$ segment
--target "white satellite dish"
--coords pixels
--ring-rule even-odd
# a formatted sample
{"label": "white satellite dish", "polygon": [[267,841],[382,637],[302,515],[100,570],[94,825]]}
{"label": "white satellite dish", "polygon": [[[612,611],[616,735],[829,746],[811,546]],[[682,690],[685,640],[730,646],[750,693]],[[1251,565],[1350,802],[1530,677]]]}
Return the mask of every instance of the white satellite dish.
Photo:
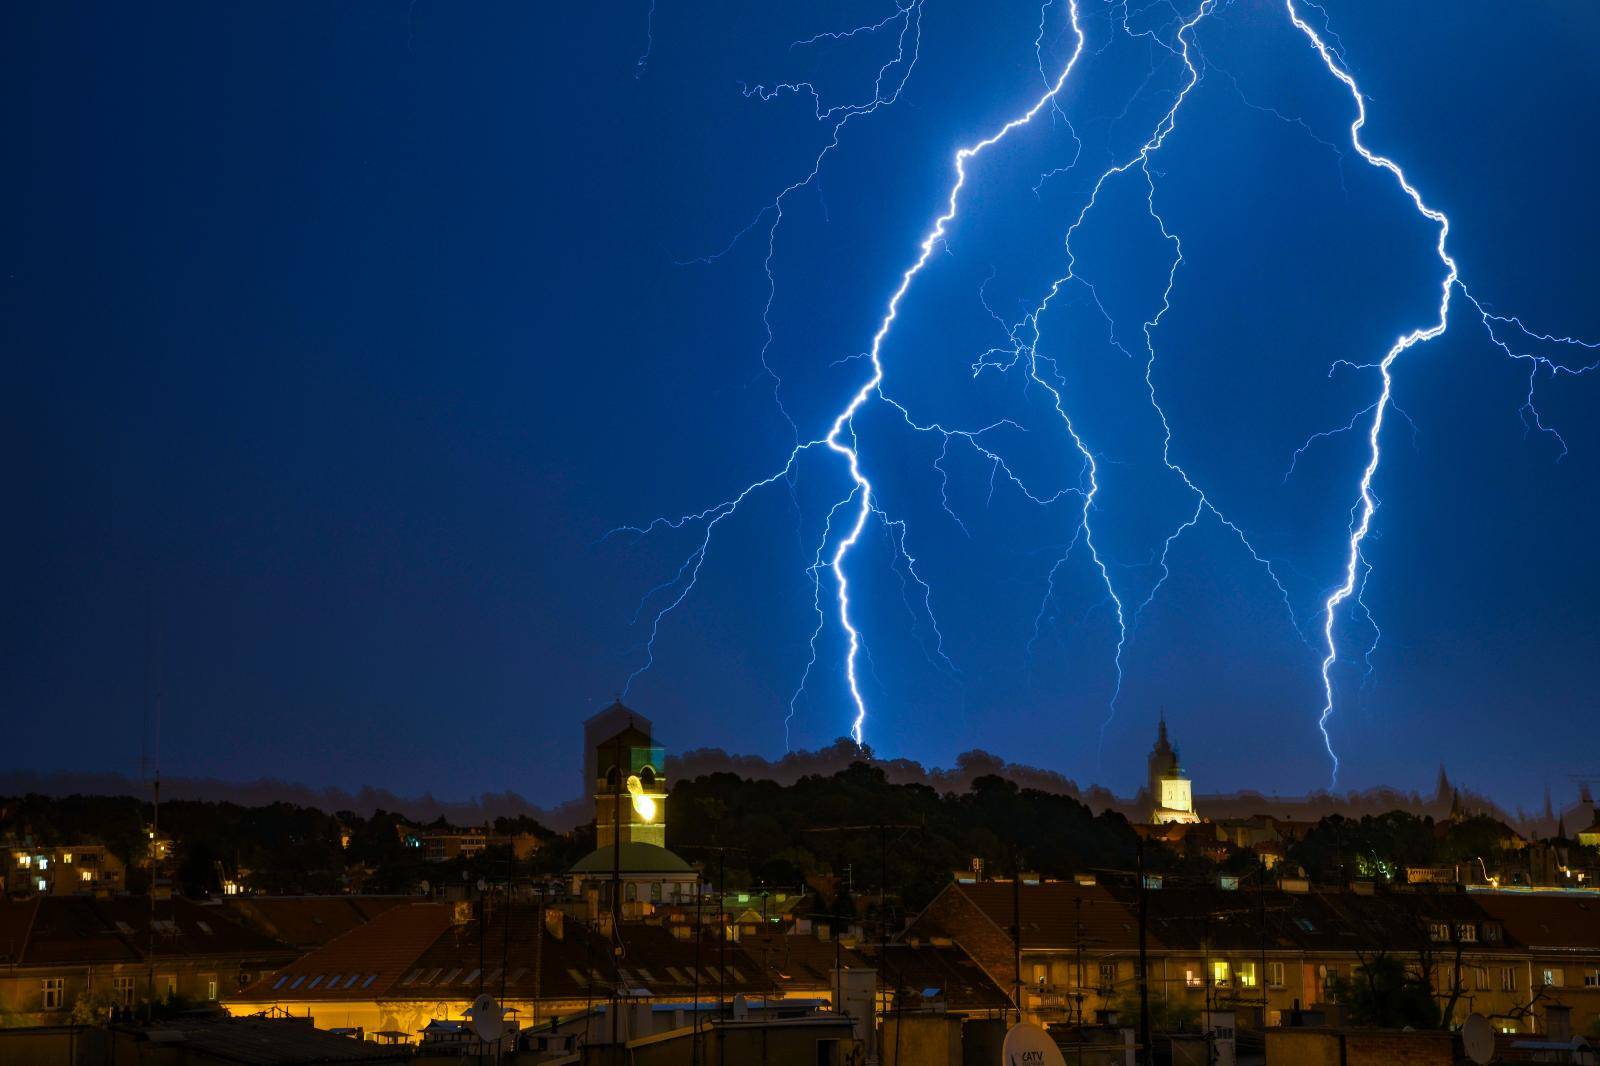
{"label": "white satellite dish", "polygon": [[1493,1027],[1483,1015],[1474,1012],[1465,1021],[1461,1029],[1464,1052],[1473,1063],[1483,1066],[1492,1062],[1495,1056],[1495,1035]]}
{"label": "white satellite dish", "polygon": [[1066,1066],[1060,1050],[1044,1029],[1029,1023],[1018,1023],[1007,1032],[1002,1049],[1002,1066]]}
{"label": "white satellite dish", "polygon": [[472,1021],[472,1027],[481,1040],[487,1043],[497,1042],[504,1031],[504,1018],[502,1008],[487,994],[482,994],[464,1011]]}

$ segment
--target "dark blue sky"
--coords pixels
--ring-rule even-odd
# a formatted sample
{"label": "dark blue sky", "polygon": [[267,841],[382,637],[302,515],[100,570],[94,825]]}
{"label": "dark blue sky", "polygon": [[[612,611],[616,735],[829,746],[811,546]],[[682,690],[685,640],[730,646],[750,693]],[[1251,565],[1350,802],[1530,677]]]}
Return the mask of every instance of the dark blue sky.
{"label": "dark blue sky", "polygon": [[[950,187],[952,154],[1028,108],[1071,53],[1065,4],[923,5],[696,3],[445,5],[417,3],[7,7],[0,35],[5,131],[0,333],[7,373],[6,665],[1,689],[11,768],[136,770],[149,634],[158,632],[167,772],[461,794],[508,788],[551,802],[570,792],[580,719],[621,691],[670,588],[630,624],[642,593],[671,578],[698,541],[692,530],[602,539],[609,527],[701,510],[782,469],[794,437],[762,368],[769,206],[830,141],[808,95],[745,96],[740,84],[814,83],[824,107],[865,100],[903,38],[916,57],[885,69],[895,102],[847,123],[812,184],[789,195],[772,245],[769,362],[802,438],[818,437],[866,375],[862,353]],[[962,439],[942,447],[876,399],[856,419],[862,458],[894,527],[872,522],[850,561],[872,747],[938,764],[973,746],[1131,792],[1163,706],[1198,787],[1297,792],[1326,785],[1316,609],[1340,575],[1365,436],[1322,439],[1282,478],[1307,436],[1345,424],[1377,396],[1374,371],[1327,372],[1337,358],[1366,363],[1437,312],[1436,230],[1347,143],[1353,104],[1274,1],[1236,0],[1196,27],[1203,74],[1153,163],[1156,207],[1185,252],[1158,329],[1153,381],[1172,429],[1172,457],[1276,566],[1294,614],[1236,538],[1208,517],[1176,541],[1162,590],[1128,633],[1121,700],[1097,752],[1115,682],[1116,615],[1082,545],[1046,580],[1074,536],[1081,497],[1036,507]],[[1382,634],[1364,681],[1362,612],[1342,614],[1332,738],[1345,763],[1339,785],[1428,787],[1437,768],[1514,805],[1569,791],[1593,733],[1599,376],[1537,380],[1541,417],[1565,438],[1525,430],[1526,366],[1495,350],[1459,293],[1450,332],[1400,358],[1380,471],[1364,601]],[[1474,296],[1538,330],[1597,338],[1594,56],[1600,16],[1574,4],[1333,4],[1329,15],[1372,112],[1365,133],[1453,223],[1449,245]],[[1066,269],[1062,240],[1100,172],[1138,149],[1183,84],[1167,7],[1132,18],[1130,38],[1099,0],[1082,0],[1087,51],[1053,110],[975,162],[948,240],[916,279],[884,348],[885,390],[918,420],[969,429],[1013,421],[983,439],[1041,497],[1082,485],[1079,456],[1026,374],[970,371]],[[671,744],[778,754],[815,621],[807,569],[830,507],[849,490],[838,458],[811,453],[717,528],[696,588],[662,621],[654,663],[628,694]],[[1193,511],[1193,498],[1161,463],[1161,428],[1145,390],[1142,324],[1159,310],[1171,259],[1136,171],[1109,182],[1072,241],[1082,285],[1067,286],[1042,324],[1041,349],[1100,471],[1095,540],[1128,614],[1153,588],[1162,541]],[[790,727],[796,746],[826,744],[850,727],[837,625],[828,625]],[[1581,366],[1583,349],[1529,343],[1523,349]],[[902,528],[928,601],[890,545]],[[889,19],[878,31],[793,44]]]}

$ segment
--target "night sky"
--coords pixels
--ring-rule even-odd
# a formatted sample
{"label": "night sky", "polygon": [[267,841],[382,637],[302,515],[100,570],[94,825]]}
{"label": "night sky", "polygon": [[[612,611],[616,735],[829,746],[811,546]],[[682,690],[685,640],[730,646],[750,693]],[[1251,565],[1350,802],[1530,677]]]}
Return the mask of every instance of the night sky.
{"label": "night sky", "polygon": [[[5,769],[137,771],[148,663],[162,692],[164,773],[466,795],[509,788],[548,803],[572,792],[581,718],[614,699],[645,660],[651,624],[705,527],[605,536],[610,528],[701,511],[782,470],[796,441],[818,438],[870,372],[860,357],[951,188],[953,154],[1029,108],[1073,51],[1065,0],[1052,4],[734,3],[396,3],[7,6],[0,18],[0,102],[9,150],[0,227],[0,343],[6,359]],[[1348,143],[1353,104],[1276,2],[1236,0],[1200,22],[1192,40],[1202,75],[1152,164],[1155,209],[1183,245],[1151,371],[1179,463],[1282,577],[1289,605],[1235,536],[1208,515],[1173,544],[1167,580],[1145,611],[1163,543],[1193,512],[1196,499],[1162,463],[1162,430],[1145,385],[1144,323],[1159,312],[1174,249],[1147,210],[1140,171],[1109,180],[1072,240],[1078,275],[1044,317],[1039,349],[1099,470],[1092,534],[1129,624],[1114,718],[1116,611],[1080,537],[1082,458],[1026,372],[971,371],[1067,270],[1063,239],[1100,173],[1138,150],[1184,83],[1169,6],[1134,14],[1082,0],[1086,50],[1053,108],[972,163],[957,218],[908,293],[882,350],[886,393],[920,423],[975,431],[1046,504],[1034,504],[968,440],[918,432],[876,397],[854,423],[881,508],[848,561],[872,749],[941,765],[974,746],[1132,793],[1162,707],[1198,788],[1298,793],[1328,785],[1330,762],[1318,732],[1320,604],[1340,580],[1370,414],[1288,463],[1309,436],[1346,425],[1377,398],[1377,373],[1329,366],[1376,361],[1397,335],[1434,320],[1442,276],[1432,225]],[[1396,362],[1363,600],[1340,614],[1332,731],[1344,787],[1430,787],[1437,768],[1509,805],[1565,799],[1594,758],[1600,376],[1537,376],[1538,431],[1524,407],[1528,367],[1496,350],[1458,292],[1450,332]],[[1452,219],[1449,247],[1475,297],[1540,332],[1597,338],[1595,8],[1565,2],[1331,4],[1328,18],[1370,103],[1365,138]],[[627,692],[670,745],[778,755],[817,619],[808,571],[830,510],[851,488],[840,457],[813,449],[716,527],[695,587],[660,623],[653,666]],[[788,725],[796,748],[828,744],[852,722],[830,578],[814,665]],[[847,104],[870,101],[879,71],[894,101],[846,122],[812,182],[772,202],[811,171]],[[1580,367],[1588,349],[1531,343],[1520,348]]]}

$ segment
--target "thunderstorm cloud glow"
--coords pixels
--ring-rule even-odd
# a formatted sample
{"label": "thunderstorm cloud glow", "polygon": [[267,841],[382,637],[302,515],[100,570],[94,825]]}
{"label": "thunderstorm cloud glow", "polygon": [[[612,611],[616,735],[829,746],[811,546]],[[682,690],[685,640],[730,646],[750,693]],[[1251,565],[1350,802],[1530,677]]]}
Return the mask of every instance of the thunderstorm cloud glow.
{"label": "thunderstorm cloud glow", "polygon": [[[1443,335],[1465,308],[1498,351],[1527,369],[1520,415],[1529,432],[1550,438],[1565,457],[1568,443],[1537,407],[1538,381],[1585,375],[1600,366],[1600,344],[1533,328],[1472,292],[1448,244],[1452,222],[1405,173],[1403,144],[1378,152],[1366,139],[1369,105],[1326,11],[1310,0],[1285,0],[1279,15],[1314,56],[1327,85],[1345,96],[1350,120],[1341,140],[1320,131],[1305,118],[1247,94],[1237,77],[1204,56],[1197,32],[1229,4],[1208,0],[1182,8],[1137,9],[1087,0],[1045,0],[1032,46],[1041,78],[1036,95],[947,158],[925,161],[949,173],[939,211],[927,223],[898,275],[885,278],[877,326],[859,350],[822,358],[831,367],[859,368],[860,376],[824,424],[809,432],[785,403],[785,382],[772,360],[780,236],[796,196],[817,188],[850,129],[898,106],[921,67],[925,0],[897,0],[892,11],[858,25],[824,30],[792,42],[790,52],[837,44],[878,47],[862,94],[851,98],[814,79],[742,85],[745,98],[761,103],[803,100],[823,132],[822,149],[730,242],[696,262],[715,263],[751,234],[764,239],[762,333],[756,360],[794,445],[767,474],[701,509],[613,530],[638,535],[686,531],[693,544],[674,572],[642,597],[634,619],[645,627],[642,656],[627,685],[655,665],[657,637],[691,598],[727,524],[759,494],[787,491],[797,512],[806,506],[796,488],[802,465],[825,457],[845,476],[837,493],[826,500],[805,553],[812,612],[808,653],[788,700],[786,734],[802,695],[822,669],[838,669],[848,702],[842,714],[857,745],[867,740],[869,655],[860,606],[861,548],[874,529],[884,533],[912,625],[926,628],[929,659],[955,672],[935,610],[938,591],[919,568],[912,520],[888,510],[878,486],[882,458],[863,449],[857,423],[871,410],[888,413],[911,434],[937,439],[938,507],[962,535],[973,535],[950,494],[954,453],[971,452],[986,472],[986,493],[1013,492],[1060,524],[1060,545],[1040,587],[1027,654],[1031,662],[1064,593],[1058,581],[1075,558],[1084,560],[1097,588],[1087,610],[1105,612],[1115,637],[1104,653],[1113,679],[1099,732],[1101,745],[1122,696],[1127,655],[1144,617],[1175,571],[1175,548],[1205,525],[1221,533],[1271,584],[1280,610],[1308,649],[1323,701],[1303,711],[1320,733],[1336,784],[1341,763],[1329,727],[1340,705],[1339,664],[1360,663],[1367,684],[1380,631],[1364,594],[1383,579],[1366,556],[1381,503],[1374,489],[1392,416],[1411,421],[1396,404],[1394,367],[1402,355]],[[1353,480],[1323,487],[1332,498],[1349,503],[1349,523],[1338,559],[1326,561],[1337,579],[1317,595],[1314,610],[1297,611],[1280,560],[1271,557],[1177,454],[1168,398],[1156,387],[1164,327],[1186,259],[1184,236],[1159,209],[1163,147],[1186,120],[1185,104],[1209,74],[1220,78],[1241,105],[1297,129],[1332,160],[1344,190],[1348,166],[1382,172],[1436,235],[1435,313],[1401,331],[1385,351],[1339,357],[1328,372],[1372,382],[1366,398],[1344,423],[1315,429],[1287,459],[1282,480],[1287,484],[1308,452],[1349,433],[1364,440],[1364,460]],[[1076,478],[1045,484],[1006,448],[1031,429],[1008,416],[965,427],[922,416],[895,386],[918,374],[917,361],[884,359],[910,292],[948,245],[980,172],[1009,140],[1042,127],[1060,139],[1066,161],[1036,175],[1034,197],[1071,177],[1080,181],[1081,199],[1059,237],[1059,270],[1036,279],[1038,296],[1008,313],[991,304],[986,282],[975,296],[1003,339],[971,360],[971,382],[1000,377],[1046,405]],[[1060,353],[1043,345],[1044,326],[1071,294],[1101,317],[1108,344],[1139,367],[1163,476],[1188,500],[1161,533],[1140,585],[1108,551],[1100,518],[1106,457],[1079,430],[1086,399],[1073,391]],[[1145,48],[1151,65],[1114,127],[1153,81],[1169,85],[1152,123],[1125,151],[1089,165],[1078,129],[1067,117],[1086,59],[1104,54],[1116,44]],[[1112,293],[1081,261],[1075,241],[1107,211],[1108,198],[1133,195],[1166,251],[1161,287],[1149,294],[1151,311],[1131,330],[1110,307]],[[831,629],[842,644],[838,662],[823,662],[819,640]],[[638,65],[642,74],[655,40],[652,20]]]}

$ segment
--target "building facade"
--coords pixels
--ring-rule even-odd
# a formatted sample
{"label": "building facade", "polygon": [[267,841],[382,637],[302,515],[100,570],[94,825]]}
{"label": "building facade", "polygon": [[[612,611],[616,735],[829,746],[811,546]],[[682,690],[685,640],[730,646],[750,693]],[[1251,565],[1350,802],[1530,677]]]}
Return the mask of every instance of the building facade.
{"label": "building facade", "polygon": [[85,843],[70,846],[34,847],[14,844],[10,849],[9,870],[3,887],[8,895],[46,894],[59,896],[82,895],[109,895],[126,889],[126,864],[102,843]]}
{"label": "building facade", "polygon": [[[1192,1010],[1231,1009],[1249,1026],[1287,1025],[1294,1017],[1337,1016],[1336,985],[1379,956],[1395,957],[1432,987],[1439,1005],[1459,1024],[1470,1012],[1482,1013],[1506,1032],[1541,1033],[1547,1007],[1568,1008],[1574,1031],[1585,1031],[1600,1020],[1600,899],[1589,893],[1525,893],[1422,888],[1381,889],[1368,884],[1327,888],[1288,878],[1259,889],[1229,878],[1199,885],[1151,878],[1146,893],[1146,959],[1150,997]],[[910,934],[963,947],[1002,989],[1017,988],[1024,1013],[1036,1022],[1093,1022],[1100,1012],[1131,1009],[1138,992],[1138,886],[1130,882],[1100,885],[987,882],[948,885],[912,923]],[[1019,952],[1011,929],[1021,929]]]}

